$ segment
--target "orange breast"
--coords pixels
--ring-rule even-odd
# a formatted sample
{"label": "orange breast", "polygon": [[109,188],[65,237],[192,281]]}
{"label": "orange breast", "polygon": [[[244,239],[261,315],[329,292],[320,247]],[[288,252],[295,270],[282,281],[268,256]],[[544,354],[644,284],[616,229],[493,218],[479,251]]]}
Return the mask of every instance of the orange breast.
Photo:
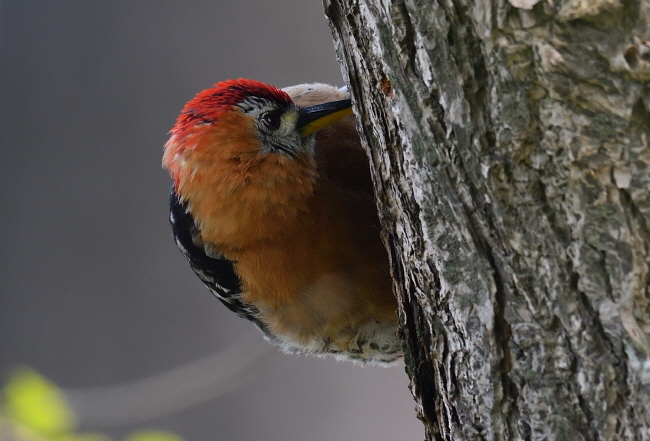
{"label": "orange breast", "polygon": [[344,187],[335,182],[322,179],[317,182],[314,193],[307,201],[306,208],[295,217],[285,221],[283,229],[267,241],[232,254],[246,289],[245,300],[254,304],[264,313],[263,319],[275,333],[291,335],[298,339],[308,339],[316,335],[328,335],[334,340],[338,334],[354,333],[355,329],[368,322],[391,323],[396,326],[396,303],[392,290],[386,251],[381,241],[374,200],[368,194]]}

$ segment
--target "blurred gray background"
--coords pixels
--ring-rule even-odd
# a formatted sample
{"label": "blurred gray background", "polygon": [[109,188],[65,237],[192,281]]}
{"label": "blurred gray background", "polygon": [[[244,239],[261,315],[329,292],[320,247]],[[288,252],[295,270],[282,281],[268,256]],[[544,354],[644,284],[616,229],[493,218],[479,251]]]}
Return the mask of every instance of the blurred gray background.
{"label": "blurred gray background", "polygon": [[[238,363],[231,346],[242,340],[255,342],[246,354],[270,350],[254,327],[226,310],[200,283],[173,244],[167,220],[167,197],[170,180],[160,166],[161,148],[180,109],[194,94],[220,80],[239,77],[252,78],[280,86],[317,81],[343,85],[320,1],[59,1],[0,1],[0,373],[3,379],[16,364],[29,365],[65,388],[85,388],[120,384],[157,374],[225,350],[224,358]],[[136,427],[173,430],[189,441],[236,440],[422,440],[423,428],[415,416],[404,368],[363,368],[331,360],[283,355],[272,347],[267,356],[240,369],[254,374],[225,381],[230,385],[211,399],[147,421],[108,427],[87,424],[85,428],[103,430],[118,438]]]}

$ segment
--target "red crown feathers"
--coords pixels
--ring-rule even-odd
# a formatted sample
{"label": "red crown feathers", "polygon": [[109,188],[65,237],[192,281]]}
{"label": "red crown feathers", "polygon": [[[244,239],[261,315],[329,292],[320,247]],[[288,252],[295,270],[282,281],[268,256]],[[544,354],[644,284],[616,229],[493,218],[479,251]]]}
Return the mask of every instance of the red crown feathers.
{"label": "red crown feathers", "polygon": [[287,93],[273,86],[253,80],[242,79],[219,82],[212,87],[199,93],[190,101],[186,104],[178,118],[171,135],[181,136],[184,131],[199,123],[210,123],[215,121],[222,112],[229,111],[235,105],[249,97],[257,97],[262,98],[285,105],[291,104],[291,99]]}

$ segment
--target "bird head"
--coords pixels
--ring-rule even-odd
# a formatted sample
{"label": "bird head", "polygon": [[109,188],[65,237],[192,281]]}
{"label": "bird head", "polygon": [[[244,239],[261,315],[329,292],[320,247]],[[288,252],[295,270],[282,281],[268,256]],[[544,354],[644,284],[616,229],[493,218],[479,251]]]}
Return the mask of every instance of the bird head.
{"label": "bird head", "polygon": [[322,128],[352,113],[350,100],[335,101],[308,107],[297,107],[286,92],[272,86],[252,80],[239,79],[221,82],[198,94],[186,104],[177,121],[165,146],[163,163],[174,179],[177,190],[182,197],[184,187],[205,188],[207,181],[227,183],[232,188],[249,184],[258,177],[266,185],[275,181],[284,181],[291,177],[300,178],[299,168],[313,172],[313,133]]}

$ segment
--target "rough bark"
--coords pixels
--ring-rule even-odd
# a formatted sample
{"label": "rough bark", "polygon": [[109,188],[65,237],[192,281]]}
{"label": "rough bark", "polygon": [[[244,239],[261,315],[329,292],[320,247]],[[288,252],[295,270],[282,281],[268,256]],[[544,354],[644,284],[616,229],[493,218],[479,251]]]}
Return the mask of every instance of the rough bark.
{"label": "rough bark", "polygon": [[428,439],[451,440],[650,440],[650,150],[647,143],[650,132],[650,2],[634,0],[325,0],[325,8],[335,39],[338,56],[351,89],[360,130],[372,164],[380,214],[391,259],[411,387]]}

